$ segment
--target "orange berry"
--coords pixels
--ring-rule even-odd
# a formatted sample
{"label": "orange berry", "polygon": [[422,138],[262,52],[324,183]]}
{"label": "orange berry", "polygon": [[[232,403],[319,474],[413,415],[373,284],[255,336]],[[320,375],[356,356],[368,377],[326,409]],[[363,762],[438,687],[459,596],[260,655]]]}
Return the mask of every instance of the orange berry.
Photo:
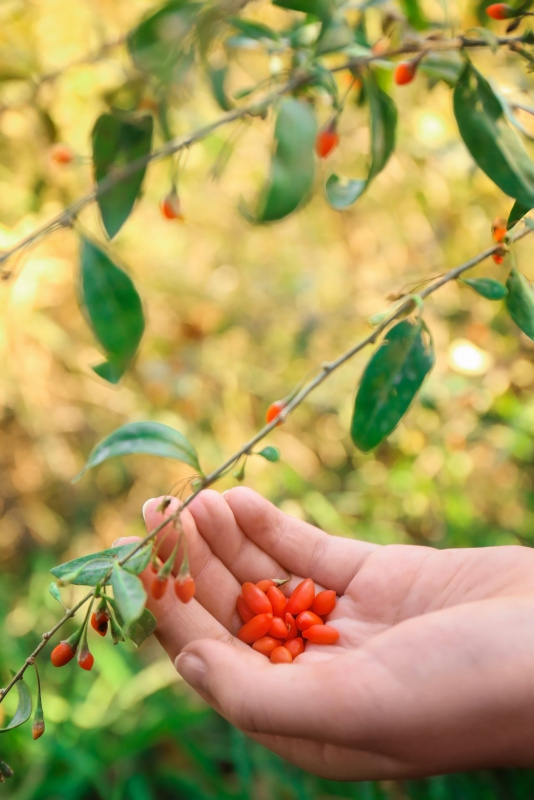
{"label": "orange berry", "polygon": [[75,158],[75,153],[69,145],[62,143],[58,143],[53,146],[50,151],[50,157],[53,162],[59,165],[69,165]]}
{"label": "orange berry", "polygon": [[237,601],[237,610],[243,621],[243,622],[247,622],[251,620],[255,616],[254,612],[250,609],[244,600],[243,595],[239,595]]}
{"label": "orange berry", "polygon": [[291,653],[293,660],[304,651],[304,642],[301,637],[297,637],[286,642],[284,646]]}
{"label": "orange berry", "polygon": [[195,582],[191,575],[188,574],[182,577],[178,576],[176,579],[174,584],[175,592],[179,600],[183,603],[187,603],[195,596],[196,588]]}
{"label": "orange berry", "polygon": [[285,613],[287,605],[287,599],[281,590],[275,586],[270,586],[267,591],[267,596],[272,605],[273,614],[277,617],[282,617]]}
{"label": "orange berry", "polygon": [[252,644],[252,648],[257,651],[268,657],[275,648],[281,645],[281,641],[268,635],[264,636],[257,640]]}
{"label": "orange berry", "polygon": [[92,669],[94,662],[94,658],[88,649],[86,649],[81,651],[78,655],[78,662],[80,667],[85,670],[89,671]]}
{"label": "orange berry", "polygon": [[311,643],[322,644],[333,644],[339,640],[339,631],[328,625],[323,624],[321,625],[313,625],[302,632],[303,639],[308,639]]}
{"label": "orange berry", "polygon": [[76,653],[76,648],[74,647],[66,641],[62,641],[52,651],[50,656],[52,664],[57,667],[63,666],[73,659]]}
{"label": "orange berry", "polygon": [[169,220],[183,220],[184,218],[181,207],[181,203],[178,194],[174,191],[170,191],[160,203],[160,210],[163,217]]}
{"label": "orange berry", "polygon": [[323,590],[317,594],[313,602],[312,611],[320,616],[326,616],[332,612],[336,604],[336,594],[334,590]]}
{"label": "orange berry", "polygon": [[285,621],[279,617],[274,617],[268,630],[268,635],[283,640],[287,639],[290,632],[287,625]]}
{"label": "orange berry", "polygon": [[492,258],[495,264],[500,265],[502,264],[504,260],[504,256],[500,253],[494,253],[493,255],[492,253]]}
{"label": "orange berry", "polygon": [[414,62],[402,62],[397,64],[394,71],[394,82],[398,85],[404,85],[410,83],[414,78],[416,74],[417,66],[412,63]]}
{"label": "orange berry", "polygon": [[45,730],[45,725],[44,720],[36,720],[32,726],[32,736],[35,741],[42,736]]}
{"label": "orange berry", "polygon": [[296,618],[296,623],[298,631],[303,631],[313,625],[323,625],[324,623],[322,619],[316,614],[312,610],[307,610],[300,613]]}
{"label": "orange berry", "polygon": [[486,9],[486,14],[491,18],[497,20],[503,20],[513,18],[517,14],[516,10],[507,4],[501,3],[494,3],[496,4],[489,5]]}
{"label": "orange berry", "polygon": [[92,613],[90,621],[93,628],[99,635],[104,636],[106,635],[108,629],[108,625],[110,617],[106,609],[102,609]]}
{"label": "orange berry", "polygon": [[168,577],[163,577],[156,575],[153,580],[151,586],[151,596],[156,600],[162,599],[166,592],[168,583]]}
{"label": "orange berry", "polygon": [[293,659],[291,652],[284,646],[278,646],[272,650],[270,655],[270,659],[272,663],[291,663]]}
{"label": "orange berry", "polygon": [[266,593],[269,588],[276,585],[272,580],[268,579],[264,579],[256,583],[256,586]]}
{"label": "orange berry", "polygon": [[492,224],[492,236],[493,240],[497,243],[502,243],[507,233],[505,220],[501,218],[496,218]]}
{"label": "orange berry", "polygon": [[[266,414],[266,422],[270,423],[278,417],[286,405],[284,401],[279,400],[272,403],[268,408]],[[280,421],[276,424],[281,425],[283,421]]]}
{"label": "orange berry", "polygon": [[272,613],[272,606],[270,601],[264,591],[254,584],[250,582],[245,582],[242,587],[242,595],[246,603],[255,614]]}
{"label": "orange berry", "polygon": [[334,123],[332,123],[321,130],[317,135],[315,145],[316,154],[320,158],[325,158],[339,145],[339,137]]}
{"label": "orange berry", "polygon": [[268,633],[271,623],[273,619],[272,614],[264,613],[253,617],[253,619],[244,624],[238,631],[237,636],[240,640],[250,644],[263,637]]}
{"label": "orange berry", "polygon": [[313,581],[311,578],[307,578],[297,586],[289,598],[287,606],[287,612],[292,615],[296,615],[312,607],[315,596],[315,586]]}

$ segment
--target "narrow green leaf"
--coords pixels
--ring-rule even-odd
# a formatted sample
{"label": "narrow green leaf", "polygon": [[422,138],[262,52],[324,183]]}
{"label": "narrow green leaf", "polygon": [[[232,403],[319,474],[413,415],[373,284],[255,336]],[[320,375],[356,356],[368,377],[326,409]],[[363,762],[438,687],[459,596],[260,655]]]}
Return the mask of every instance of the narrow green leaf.
{"label": "narrow green leaf", "polygon": [[208,75],[214,97],[220,107],[224,111],[228,111],[232,109],[233,105],[226,93],[225,88],[225,82],[228,70],[227,65],[219,68],[208,68]]}
{"label": "narrow green leaf", "polygon": [[[116,562],[123,560],[137,545],[129,543],[121,546],[111,548],[66,562],[50,570],[56,579],[76,585],[94,586],[103,581],[107,573]],[[133,574],[138,574],[148,565],[152,549],[151,544],[139,550],[122,568]]]}
{"label": "narrow green leaf", "polygon": [[280,454],[279,450],[275,447],[271,446],[267,446],[257,453],[257,455],[261,456],[268,461],[275,463],[280,460]]}
{"label": "narrow green leaf", "polygon": [[356,201],[363,193],[372,181],[382,170],[386,165],[395,147],[397,112],[394,102],[378,85],[373,76],[363,77],[363,87],[369,103],[370,120],[371,158],[367,178],[359,180],[353,180],[333,174],[329,177],[326,183],[326,196],[330,205],[339,210],[347,207]]}
{"label": "narrow green leaf", "polygon": [[141,453],[174,459],[186,463],[202,475],[196,451],[190,443],[181,433],[170,427],[160,423],[147,421],[127,424],[117,429],[93,448],[84,467],[74,480],[79,480],[85,472],[112,457]]}
{"label": "narrow green leaf", "polygon": [[51,596],[59,603],[63,606],[63,602],[59,588],[54,581],[49,584],[48,590]]}
{"label": "narrow green leaf", "polygon": [[[153,120],[150,115],[128,119],[120,115],[104,114],[97,119],[92,133],[93,161],[94,173],[97,187],[111,175],[120,175],[121,171],[133,162],[148,156],[151,150],[153,127]],[[129,176],[97,195],[97,200],[105,229],[109,237],[113,238],[129,216],[139,195],[146,170],[146,163]]]}
{"label": "narrow green leaf", "polygon": [[315,168],[314,146],[317,128],[314,112],[308,103],[293,98],[282,101],[277,117],[274,134],[274,150],[272,159],[270,179],[262,193],[258,207],[258,212],[254,215],[248,215],[252,221],[264,223],[281,219],[289,215],[307,201],[313,187]]}
{"label": "narrow green leaf", "polygon": [[154,616],[149,610],[145,608],[140,617],[131,623],[124,631],[125,635],[138,647],[155,631],[157,624],[156,618]]}
{"label": "narrow green leaf", "polygon": [[144,332],[144,317],[140,298],[130,277],[112,261],[106,253],[90,240],[82,239],[81,260],[80,301],[94,334],[106,353],[109,363],[97,366],[95,370],[100,376],[113,383],[118,381],[134,357]]}
{"label": "narrow green leaf", "polygon": [[513,227],[528,213],[532,210],[531,205],[527,206],[523,204],[516,200],[510,212],[507,222],[506,227],[508,231]]}
{"label": "narrow green leaf", "polygon": [[425,377],[434,364],[434,356],[430,334],[420,319],[416,320],[406,319],[391,328],[365,368],[356,397],[351,426],[351,437],[355,445],[364,452],[374,448],[394,430],[406,412]]}
{"label": "narrow green leaf", "polygon": [[534,166],[516,132],[510,127],[501,101],[486,80],[470,63],[466,63],[464,70],[454,92],[454,110],[459,130],[463,140],[477,164],[502,191],[530,207],[534,207]]}
{"label": "narrow green leaf", "polygon": [[19,680],[15,685],[18,693],[18,703],[17,708],[13,717],[7,726],[0,728],[0,732],[6,732],[20,726],[26,722],[31,715],[32,709],[32,701],[30,692],[23,680]]}
{"label": "narrow green leaf", "polygon": [[280,35],[276,31],[261,23],[248,20],[241,19],[237,17],[232,17],[228,19],[228,23],[233,27],[245,34],[245,36],[253,40],[262,41],[267,40],[273,42],[278,42],[280,39]]}
{"label": "narrow green leaf", "polygon": [[468,278],[460,280],[467,285],[484,298],[491,300],[502,300],[508,293],[506,286],[496,279],[488,278]]}
{"label": "narrow green leaf", "polygon": [[324,21],[329,19],[333,11],[333,4],[332,0],[273,0],[273,4],[286,9],[299,11],[307,14],[311,14]]}
{"label": "narrow green leaf", "polygon": [[127,628],[133,623],[141,617],[144,609],[147,595],[141,580],[136,576],[127,571],[115,562],[113,566],[111,581],[114,597],[123,619],[125,628]]}
{"label": "narrow green leaf", "polygon": [[167,3],[144,19],[128,36],[127,44],[131,56],[137,68],[144,72],[150,73],[163,82],[180,82],[192,62],[194,51],[193,47],[192,32],[203,4],[181,0],[174,0]]}
{"label": "narrow green leaf", "polygon": [[530,339],[534,340],[534,292],[532,286],[522,274],[513,268],[510,273],[506,285],[508,290],[508,294],[506,298],[506,305],[513,320],[516,324]]}

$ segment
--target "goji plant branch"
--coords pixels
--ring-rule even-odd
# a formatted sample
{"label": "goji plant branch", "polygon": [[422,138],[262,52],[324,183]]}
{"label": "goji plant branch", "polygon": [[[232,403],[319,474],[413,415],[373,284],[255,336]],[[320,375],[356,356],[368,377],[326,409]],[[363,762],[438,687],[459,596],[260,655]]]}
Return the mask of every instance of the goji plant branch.
{"label": "goji plant branch", "polygon": [[[28,235],[11,248],[4,251],[0,256],[0,267],[14,255],[57,229],[70,226],[83,209],[115,186],[146,167],[151,162],[165,158],[190,146],[206,138],[219,128],[249,116],[257,116],[281,97],[314,82],[316,78],[315,72],[297,71],[288,81],[274,91],[248,105],[236,108],[223,115],[217,120],[185,136],[178,137],[155,149],[149,154],[131,162],[124,168],[116,170],[96,186],[93,190],[74,202],[63,211]],[[375,61],[382,61],[399,55],[437,51],[461,50],[467,48],[489,47],[490,43],[484,39],[470,38],[459,36],[454,38],[438,40],[432,39],[410,42],[384,53],[352,58],[330,70],[333,73],[349,70],[356,70]],[[522,36],[510,37],[497,37],[494,43],[504,46],[530,42],[532,35],[527,33]]]}

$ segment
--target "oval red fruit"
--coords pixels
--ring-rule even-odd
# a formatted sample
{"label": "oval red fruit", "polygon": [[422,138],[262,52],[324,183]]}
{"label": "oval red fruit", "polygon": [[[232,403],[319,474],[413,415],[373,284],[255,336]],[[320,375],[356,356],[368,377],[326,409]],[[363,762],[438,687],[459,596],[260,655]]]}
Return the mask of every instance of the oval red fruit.
{"label": "oval red fruit", "polygon": [[404,85],[409,83],[415,78],[417,66],[410,62],[402,62],[397,64],[394,71],[394,82],[398,85]]}
{"label": "oval red fruit", "polygon": [[246,603],[252,611],[256,614],[272,613],[272,605],[265,592],[253,583],[249,582],[245,582],[242,586],[242,595]]}
{"label": "oval red fruit", "polygon": [[286,612],[284,616],[285,621],[287,629],[286,639],[291,639],[297,637],[297,630],[295,618],[291,614]]}
{"label": "oval red fruit", "polygon": [[74,152],[69,145],[62,143],[58,143],[53,146],[50,152],[50,157],[52,161],[59,165],[68,165],[74,160],[75,156]]}
{"label": "oval red fruit", "polygon": [[288,636],[288,628],[285,621],[278,617],[274,617],[269,628],[268,632],[270,636],[285,640]]}
{"label": "oval red fruit", "polygon": [[271,614],[264,613],[253,617],[254,618],[247,622],[238,630],[237,637],[242,641],[251,644],[267,634],[268,632],[273,618]]}
{"label": "oval red fruit", "polygon": [[160,210],[163,217],[170,220],[183,220],[184,218],[182,211],[181,204],[178,194],[174,191],[172,191],[160,202]]}
{"label": "oval red fruit", "polygon": [[271,604],[273,613],[277,617],[283,617],[287,606],[287,599],[281,590],[277,587],[273,585],[267,589],[267,596]]}
{"label": "oval red fruit", "polygon": [[270,579],[264,579],[256,583],[256,586],[266,593],[271,586],[275,586],[276,584]]}
{"label": "oval red fruit", "polygon": [[[268,408],[266,414],[266,422],[270,423],[277,418],[285,407],[284,401],[274,401]],[[283,421],[280,421],[276,424],[281,425]]]}
{"label": "oval red fruit", "polygon": [[339,632],[330,626],[324,624],[322,625],[314,625],[303,631],[302,636],[312,643],[321,644],[333,644],[339,640]]}
{"label": "oval red fruit", "polygon": [[281,645],[280,640],[272,637],[273,636],[264,636],[252,643],[252,648],[257,651],[268,657],[275,648]]}
{"label": "oval red fruit", "polygon": [[493,261],[498,265],[502,264],[504,260],[504,256],[500,253],[494,253],[492,256]]}
{"label": "oval red fruit", "polygon": [[315,586],[311,578],[307,578],[299,584],[292,593],[288,601],[286,611],[292,615],[295,616],[303,611],[308,609],[312,606],[315,595]]}
{"label": "oval red fruit", "polygon": [[292,656],[293,660],[304,651],[304,642],[301,637],[297,637],[286,642],[284,646],[288,649]]}
{"label": "oval red fruit", "polygon": [[45,730],[45,725],[44,720],[36,720],[32,726],[32,738],[35,740],[39,739],[43,734]]}
{"label": "oval red fruit", "polygon": [[244,599],[243,595],[239,595],[237,601],[237,610],[243,621],[247,622],[252,619],[255,615],[253,611],[249,608]]}
{"label": "oval red fruit", "polygon": [[161,578],[160,576],[156,575],[153,580],[151,586],[151,596],[156,600],[160,600],[165,594],[167,589],[168,581],[168,577]]}
{"label": "oval red fruit", "polygon": [[517,11],[507,4],[501,3],[490,4],[486,9],[486,14],[491,18],[497,20],[503,20],[512,18],[516,15]]}
{"label": "oval red fruit", "polygon": [[272,650],[270,655],[270,659],[272,663],[291,663],[293,659],[290,651],[284,646],[279,646]]}
{"label": "oval red fruit", "polygon": [[320,616],[326,616],[332,612],[336,604],[336,592],[333,590],[323,590],[317,594],[313,602],[312,611]]}
{"label": "oval red fruit", "polygon": [[85,670],[89,671],[92,669],[94,662],[94,658],[92,654],[91,654],[89,650],[82,650],[78,655],[78,662],[80,667]]}
{"label": "oval red fruit", "polygon": [[176,595],[182,603],[187,603],[195,596],[196,588],[195,582],[191,575],[187,575],[183,577],[178,576],[175,580],[174,585]]}
{"label": "oval red fruit", "polygon": [[313,625],[323,625],[324,623],[320,616],[319,616],[309,609],[300,613],[296,618],[296,626],[299,631],[303,631]]}
{"label": "oval red fruit", "polygon": [[316,155],[321,158],[325,158],[339,145],[339,136],[335,127],[336,126],[332,124],[320,130],[317,135],[315,145]]}
{"label": "oval red fruit", "polygon": [[63,666],[73,659],[76,653],[76,648],[74,648],[66,641],[62,641],[52,651],[50,656],[52,664],[57,667]]}
{"label": "oval red fruit", "polygon": [[104,609],[102,609],[92,613],[90,621],[92,627],[99,635],[104,636],[107,634],[109,620],[110,618],[108,612]]}

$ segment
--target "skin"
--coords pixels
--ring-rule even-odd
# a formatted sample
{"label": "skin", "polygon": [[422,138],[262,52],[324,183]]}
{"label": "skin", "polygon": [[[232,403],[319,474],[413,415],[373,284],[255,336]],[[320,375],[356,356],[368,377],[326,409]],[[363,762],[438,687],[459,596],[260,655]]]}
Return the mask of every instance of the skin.
{"label": "skin", "polygon": [[[226,719],[271,750],[308,771],[340,781],[416,777],[477,768],[534,766],[532,702],[534,695],[534,554],[529,548],[511,547],[447,550],[405,545],[380,546],[330,535],[285,514],[250,489],[238,487],[222,495],[210,490],[203,491],[182,514],[191,571],[197,583],[196,597],[184,606],[170,589],[160,601],[148,600],[158,620],[157,637],[183,678]],[[335,589],[339,600],[328,622],[341,632],[337,645],[311,645],[291,664],[273,664],[234,637],[242,623],[234,607],[243,582],[290,575],[292,579],[284,589],[286,595],[305,577],[312,577],[318,589]],[[146,502],[143,513],[149,531],[163,520],[160,498]],[[164,529],[159,556],[167,559],[177,538],[176,530]],[[179,502],[173,499],[165,514],[177,509]]]}

